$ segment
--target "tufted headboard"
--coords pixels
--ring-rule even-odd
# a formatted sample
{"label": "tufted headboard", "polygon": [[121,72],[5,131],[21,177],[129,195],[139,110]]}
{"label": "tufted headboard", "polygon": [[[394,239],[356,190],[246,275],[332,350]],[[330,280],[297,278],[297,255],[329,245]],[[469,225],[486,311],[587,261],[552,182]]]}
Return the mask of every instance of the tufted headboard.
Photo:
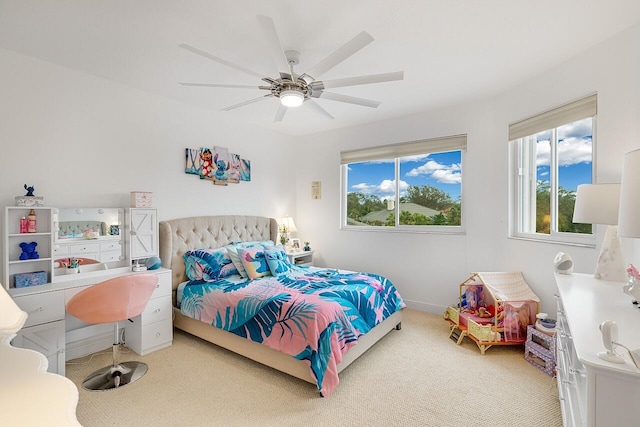
{"label": "tufted headboard", "polygon": [[187,250],[207,248],[218,248],[234,242],[260,240],[271,240],[276,241],[278,229],[276,220],[272,218],[253,216],[229,215],[208,216],[181,218],[159,222],[159,239],[160,257],[162,261],[162,266],[172,270],[172,287],[174,291],[180,283],[186,281],[185,269],[183,255]]}

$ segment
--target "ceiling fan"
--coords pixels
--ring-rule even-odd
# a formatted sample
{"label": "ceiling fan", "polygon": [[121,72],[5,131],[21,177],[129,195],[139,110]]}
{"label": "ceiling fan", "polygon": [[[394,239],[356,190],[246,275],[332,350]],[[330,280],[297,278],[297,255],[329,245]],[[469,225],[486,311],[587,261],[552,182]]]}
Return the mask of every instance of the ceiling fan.
{"label": "ceiling fan", "polygon": [[277,67],[278,77],[274,78],[263,76],[256,72],[187,44],[181,44],[180,47],[195,54],[259,78],[267,84],[258,86],[206,83],[194,83],[180,82],[182,86],[251,89],[269,91],[265,95],[223,108],[224,112],[269,98],[277,98],[281,101],[273,122],[278,122],[282,120],[288,108],[297,107],[304,103],[318,112],[331,119],[335,118],[317,103],[312,98],[318,98],[375,108],[379,106],[380,102],[346,95],[328,92],[325,89],[402,80],[404,76],[403,71],[338,79],[323,81],[317,80],[320,76],[363,48],[374,40],[367,32],[362,32],[336,50],[305,73],[299,75],[294,72],[293,67],[299,63],[299,51],[283,49],[272,19],[265,16],[257,16],[260,27],[268,44],[270,53],[274,60]]}

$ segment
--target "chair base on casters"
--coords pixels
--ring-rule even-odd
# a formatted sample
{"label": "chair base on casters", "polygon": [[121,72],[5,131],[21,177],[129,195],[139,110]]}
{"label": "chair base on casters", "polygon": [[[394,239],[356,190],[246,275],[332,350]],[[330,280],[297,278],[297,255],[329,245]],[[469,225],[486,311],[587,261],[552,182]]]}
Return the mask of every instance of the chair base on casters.
{"label": "chair base on casters", "polygon": [[87,377],[82,384],[84,389],[95,391],[108,390],[122,387],[132,383],[144,376],[148,369],[147,365],[142,362],[133,361],[131,362],[126,362],[100,369]]}

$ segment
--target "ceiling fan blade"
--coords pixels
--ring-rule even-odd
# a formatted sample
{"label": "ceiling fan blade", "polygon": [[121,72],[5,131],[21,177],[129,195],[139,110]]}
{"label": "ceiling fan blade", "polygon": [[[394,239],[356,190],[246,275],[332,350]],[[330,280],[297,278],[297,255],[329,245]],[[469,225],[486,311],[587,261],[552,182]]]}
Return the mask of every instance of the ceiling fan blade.
{"label": "ceiling fan blade", "polygon": [[271,93],[267,95],[256,98],[239,103],[222,109],[222,111],[228,111],[247,105],[266,99],[272,97]]}
{"label": "ceiling fan blade", "polygon": [[308,105],[308,109],[309,108],[321,114],[330,119],[334,119],[334,117],[322,107],[311,99],[308,99],[305,103],[304,105]]}
{"label": "ceiling fan blade", "polygon": [[329,100],[359,105],[374,108],[376,108],[382,103],[375,101],[339,94],[327,92],[315,92],[312,96],[316,98],[328,99]]}
{"label": "ceiling fan blade", "polygon": [[243,85],[221,84],[199,83],[193,83],[179,82],[179,84],[183,86],[196,87],[209,87],[228,88],[232,88],[253,89],[260,89],[260,86]]}
{"label": "ceiling fan blade", "polygon": [[282,104],[280,104],[276,114],[274,118],[273,122],[281,122],[284,116],[287,111],[287,107]]}
{"label": "ceiling fan blade", "polygon": [[276,64],[278,72],[289,71],[291,67],[288,61],[275,27],[273,20],[266,16],[258,15],[257,18],[262,31],[270,51],[270,53]]}
{"label": "ceiling fan blade", "polygon": [[381,74],[361,76],[323,81],[314,82],[310,85],[315,89],[317,83],[322,86],[321,90],[326,89],[341,87],[360,85],[393,81],[403,80],[404,74],[403,70],[398,72],[394,72]]}
{"label": "ceiling fan blade", "polygon": [[304,74],[314,80],[323,74],[363,48],[374,40],[372,36],[363,31],[351,40],[340,47],[323,60]]}
{"label": "ceiling fan blade", "polygon": [[235,69],[259,78],[260,80],[263,76],[254,71],[250,70],[246,68],[216,56],[189,45],[185,44],[180,44],[179,47],[196,54],[211,60]]}

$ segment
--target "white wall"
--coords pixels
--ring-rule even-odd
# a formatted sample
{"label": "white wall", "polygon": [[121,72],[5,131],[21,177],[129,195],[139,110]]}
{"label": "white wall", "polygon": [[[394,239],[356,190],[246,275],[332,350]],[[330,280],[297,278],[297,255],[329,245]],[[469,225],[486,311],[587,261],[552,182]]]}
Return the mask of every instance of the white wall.
{"label": "white wall", "polygon": [[[0,168],[2,175],[0,182],[0,206],[14,205],[14,197],[25,195],[24,184],[35,186],[35,194],[44,197],[45,205],[59,207],[129,207],[131,191],[153,191],[153,205],[159,209],[158,215],[161,220],[193,215],[234,214],[277,216],[295,213],[295,188],[288,172],[292,163],[292,138],[237,122],[222,113],[203,110],[5,50],[0,49]],[[222,187],[185,173],[185,148],[211,147],[215,145],[223,146],[251,161],[252,180]]]}
{"label": "white wall", "polygon": [[[158,207],[160,220],[189,215],[241,213],[273,216],[291,212],[295,207],[294,187],[287,172],[292,162],[291,151],[292,138],[237,122],[222,113],[203,110],[31,58],[0,49],[0,104],[2,153],[1,158],[0,205],[14,205],[14,196],[25,194],[24,184],[35,185],[36,195],[44,196],[46,205],[59,207],[86,206],[129,206],[129,191],[153,191],[154,207]],[[215,145],[222,146],[252,161],[252,181],[221,187],[184,173],[186,148],[211,147]]]}
{"label": "white wall", "polygon": [[[302,240],[309,240],[318,252],[317,259],[325,265],[375,272],[388,276],[398,287],[410,306],[440,314],[448,304],[456,302],[459,284],[473,271],[496,271],[519,270],[542,300],[541,309],[553,314],[555,307],[552,259],[561,250],[572,255],[578,272],[590,273],[594,269],[604,230],[598,225],[597,249],[508,239],[508,124],[594,92],[598,92],[597,153],[597,181],[602,182],[620,182],[623,154],[640,146],[640,91],[637,77],[640,73],[640,26],[637,26],[492,99],[377,123],[301,138],[302,158],[313,159],[298,170],[297,222]],[[447,235],[346,231],[339,230],[340,192],[339,154],[342,150],[457,134],[468,134],[468,149],[464,170],[466,235]],[[323,181],[323,200],[310,200],[310,181]],[[630,251],[628,258],[632,261],[636,256]],[[633,249],[632,242],[624,242]]]}
{"label": "white wall", "polygon": [[[542,311],[554,312],[554,285],[551,262],[558,250],[572,254],[579,272],[592,272],[599,250],[508,239],[508,193],[507,124],[593,92],[598,92],[599,110],[597,129],[597,172],[600,183],[620,180],[623,153],[640,147],[640,29],[639,25],[494,98],[357,127],[297,138],[284,136],[242,124],[221,113],[206,111],[0,49],[1,170],[0,205],[12,205],[14,196],[24,194],[23,184],[33,185],[49,206],[128,206],[130,190],[152,191],[160,219],[212,214],[294,215],[301,240],[310,240],[319,264],[388,275],[412,307],[438,313],[457,299],[458,285],[473,271],[520,270],[542,300]],[[468,134],[468,151],[464,167],[466,235],[387,233],[339,230],[340,171],[338,154],[342,150],[463,133]],[[218,188],[184,172],[184,148],[221,145],[252,161],[252,181]],[[311,181],[322,181],[321,200],[311,200]],[[291,175],[291,164],[298,164],[294,180]],[[598,229],[599,243],[604,230]],[[624,243],[634,249],[633,241]]]}

